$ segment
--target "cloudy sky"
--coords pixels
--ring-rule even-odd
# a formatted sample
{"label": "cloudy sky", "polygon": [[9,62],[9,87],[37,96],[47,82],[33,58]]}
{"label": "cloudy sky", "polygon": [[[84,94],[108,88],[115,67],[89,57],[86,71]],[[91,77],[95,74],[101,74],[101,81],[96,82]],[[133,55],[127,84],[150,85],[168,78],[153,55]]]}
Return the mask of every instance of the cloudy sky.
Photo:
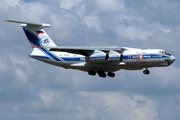
{"label": "cloudy sky", "polygon": [[[4,120],[18,120],[22,119],[31,120],[37,120],[41,119],[46,120],[52,119],[65,120],[157,120],[180,120],[180,65],[179,61],[180,57],[179,51],[180,39],[180,0],[50,0],[0,0],[0,54],[0,118]],[[171,66],[164,68],[150,68],[151,74],[147,76],[142,73],[142,70],[134,71],[121,70],[116,73],[116,78],[102,78],[90,76],[87,73],[75,70],[66,70],[62,68],[49,65],[28,57],[31,51],[31,48],[22,30],[18,24],[3,22],[8,19],[39,23],[48,23],[53,26],[45,30],[57,45],[74,46],[72,45],[114,46],[114,45],[138,48],[158,48],[166,50],[175,56],[176,60]]]}

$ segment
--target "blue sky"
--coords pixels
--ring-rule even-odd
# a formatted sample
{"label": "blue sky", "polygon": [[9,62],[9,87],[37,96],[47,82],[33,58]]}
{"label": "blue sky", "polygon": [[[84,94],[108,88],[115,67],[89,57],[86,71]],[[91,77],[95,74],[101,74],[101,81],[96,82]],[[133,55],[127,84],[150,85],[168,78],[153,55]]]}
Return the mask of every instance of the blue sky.
{"label": "blue sky", "polygon": [[[35,0],[31,1],[15,0],[3,0],[0,5],[0,42],[0,110],[0,118],[6,120],[33,119],[35,120],[40,119],[49,120],[47,119],[76,120],[107,120],[111,119],[116,120],[146,120],[180,120],[180,80],[180,65],[179,61],[180,57],[179,51],[180,25],[180,2],[177,0],[135,0],[51,0]],[[5,19],[9,19],[40,23],[50,23],[52,27],[44,29],[57,45],[70,46],[76,45],[80,46],[86,45],[99,46],[114,45],[138,48],[158,48],[166,50],[175,56],[176,60],[171,66],[163,68],[150,68],[151,74],[147,76],[142,73],[142,70],[133,71],[121,70],[116,73],[116,78],[108,78],[104,79],[97,76],[93,77],[84,72],[73,70],[68,70],[58,67],[53,66],[31,59],[28,56],[31,51],[31,47],[22,30],[18,24],[4,22]]]}

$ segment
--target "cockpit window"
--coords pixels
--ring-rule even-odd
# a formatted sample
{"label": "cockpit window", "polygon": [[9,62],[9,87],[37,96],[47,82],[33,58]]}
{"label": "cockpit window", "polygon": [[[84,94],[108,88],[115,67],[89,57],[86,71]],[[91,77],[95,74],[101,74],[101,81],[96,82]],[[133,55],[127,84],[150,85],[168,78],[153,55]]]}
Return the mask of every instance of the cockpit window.
{"label": "cockpit window", "polygon": [[167,55],[171,56],[172,55],[165,51],[159,51],[159,53],[166,55]]}

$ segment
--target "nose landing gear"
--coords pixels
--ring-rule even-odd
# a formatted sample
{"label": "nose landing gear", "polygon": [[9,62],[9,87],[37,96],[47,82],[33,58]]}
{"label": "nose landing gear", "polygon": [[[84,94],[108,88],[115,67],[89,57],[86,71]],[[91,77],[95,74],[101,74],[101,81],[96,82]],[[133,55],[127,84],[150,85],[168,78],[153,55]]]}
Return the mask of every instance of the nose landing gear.
{"label": "nose landing gear", "polygon": [[146,70],[143,70],[143,73],[147,75],[151,74],[150,73],[150,72],[146,67]]}

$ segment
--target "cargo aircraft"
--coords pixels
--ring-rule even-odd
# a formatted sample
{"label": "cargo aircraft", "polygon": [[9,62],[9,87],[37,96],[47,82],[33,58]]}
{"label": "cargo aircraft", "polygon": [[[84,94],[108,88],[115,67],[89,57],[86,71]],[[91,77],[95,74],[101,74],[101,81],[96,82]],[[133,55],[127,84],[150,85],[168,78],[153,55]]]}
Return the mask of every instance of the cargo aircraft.
{"label": "cargo aircraft", "polygon": [[68,69],[75,69],[83,71],[88,72],[88,74],[94,76],[97,74],[101,77],[105,78],[106,76],[113,77],[115,76],[115,72],[121,69],[130,70],[139,70],[144,68],[143,73],[147,75],[151,72],[147,68],[156,67],[165,67],[171,65],[175,61],[175,57],[164,50],[158,49],[141,49],[125,47],[113,46],[57,46],[51,39],[43,29],[52,26],[49,24],[40,23],[40,24],[24,22],[9,20],[4,20],[8,22],[20,23],[20,25],[23,29],[27,38],[31,44],[32,50],[31,54],[28,56],[30,57],[49,64],[61,67]]}

